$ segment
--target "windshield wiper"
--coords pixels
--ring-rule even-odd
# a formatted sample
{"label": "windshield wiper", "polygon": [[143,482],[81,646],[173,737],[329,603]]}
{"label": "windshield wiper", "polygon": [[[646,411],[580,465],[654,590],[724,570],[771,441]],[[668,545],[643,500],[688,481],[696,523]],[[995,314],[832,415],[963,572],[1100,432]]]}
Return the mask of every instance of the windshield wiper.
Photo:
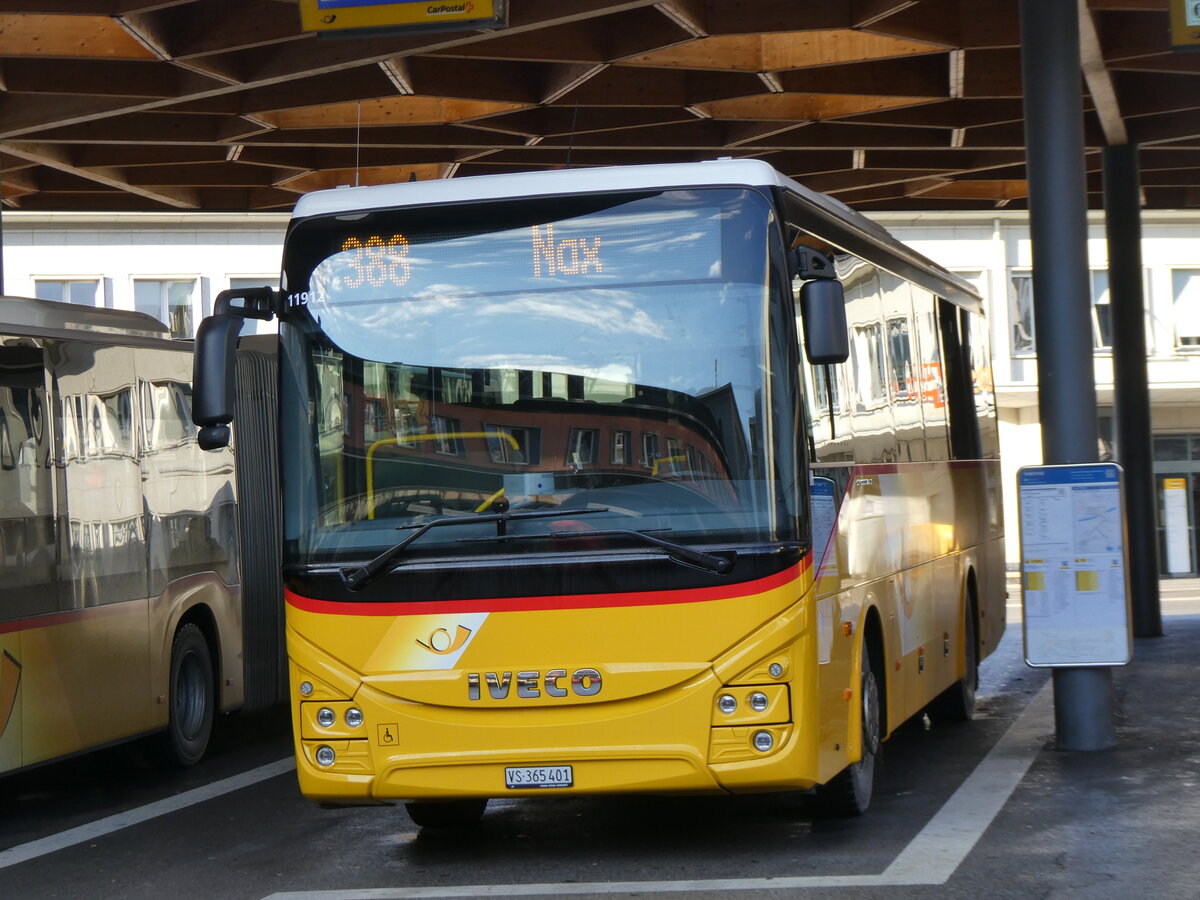
{"label": "windshield wiper", "polygon": [[[671,561],[683,564],[689,564],[715,574],[727,574],[731,569],[734,563],[728,558],[700,551],[686,545],[662,538],[648,531],[621,529],[609,530],[586,530],[525,535],[514,535],[503,538],[509,540],[545,540],[588,539],[613,536],[620,537],[630,537],[661,548],[667,551],[667,556]],[[469,541],[496,540],[493,538],[476,538]]]}
{"label": "windshield wiper", "polygon": [[622,529],[599,531],[560,532],[554,533],[548,536],[555,539],[604,537],[609,536],[628,536],[667,550],[667,558],[675,562],[687,563],[715,574],[724,574],[730,571],[733,564],[730,559],[700,551],[682,544],[664,539],[645,531]]}
{"label": "windshield wiper", "polygon": [[[492,522],[496,524],[497,536],[502,538],[507,535],[507,524],[511,521],[540,518],[574,518],[580,515],[608,512],[606,507],[593,507],[585,509],[562,509],[509,513],[483,514],[436,519],[416,527],[413,533],[362,566],[341,570],[342,580],[350,590],[359,590],[389,570],[407,548],[433,528],[486,523]],[[409,529],[414,526],[402,526]]]}

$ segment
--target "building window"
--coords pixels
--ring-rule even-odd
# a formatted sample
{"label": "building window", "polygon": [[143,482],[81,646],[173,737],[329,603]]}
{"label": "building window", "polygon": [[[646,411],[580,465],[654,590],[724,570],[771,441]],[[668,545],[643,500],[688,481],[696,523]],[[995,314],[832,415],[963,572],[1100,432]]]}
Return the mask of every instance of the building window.
{"label": "building window", "polygon": [[615,465],[631,465],[630,453],[631,441],[631,432],[624,430],[614,430],[611,435],[611,463]]}
{"label": "building window", "polygon": [[[1014,355],[1031,355],[1037,351],[1034,333],[1033,286],[1031,272],[1013,272],[1011,276],[1013,304],[1011,311],[1012,319],[1012,342]],[[1090,313],[1093,348],[1097,350],[1112,350],[1112,326],[1108,271],[1104,269],[1090,270],[1091,309]]]}
{"label": "building window", "polygon": [[[235,290],[263,286],[278,290],[279,286],[279,278],[275,276],[229,276],[229,288]],[[242,335],[277,333],[277,324],[274,320],[246,319],[243,324]]]}
{"label": "building window", "polygon": [[1033,286],[1031,273],[1026,272],[1020,273],[1015,272],[1011,274],[1012,296],[1012,304],[1010,310],[1010,320],[1012,324],[1012,352],[1014,356],[1026,356],[1035,354],[1033,304]]}
{"label": "building window", "polygon": [[194,299],[196,288],[196,280],[160,280],[136,279],[134,283],[134,301],[136,311],[148,314],[168,325],[171,337],[189,339],[194,336]]}
{"label": "building window", "polygon": [[583,428],[572,428],[570,433],[567,451],[566,465],[578,468],[583,465],[593,464],[597,461],[599,438],[599,433],[597,429]]}
{"label": "building window", "polygon": [[1173,311],[1177,347],[1200,348],[1200,269],[1177,269],[1172,271]]}
{"label": "building window", "polygon": [[35,279],[35,297],[42,299],[91,306],[98,306],[97,300],[99,293],[99,279],[62,280],[46,279]]}

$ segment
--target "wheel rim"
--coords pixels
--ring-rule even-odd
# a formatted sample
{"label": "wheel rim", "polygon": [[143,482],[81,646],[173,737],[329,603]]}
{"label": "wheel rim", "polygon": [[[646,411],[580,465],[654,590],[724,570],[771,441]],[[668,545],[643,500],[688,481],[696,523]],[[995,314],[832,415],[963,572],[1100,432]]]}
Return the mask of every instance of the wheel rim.
{"label": "wheel rim", "polygon": [[872,672],[864,673],[862,697],[862,730],[863,752],[864,759],[869,756],[874,756],[879,746],[880,715],[878,687]]}

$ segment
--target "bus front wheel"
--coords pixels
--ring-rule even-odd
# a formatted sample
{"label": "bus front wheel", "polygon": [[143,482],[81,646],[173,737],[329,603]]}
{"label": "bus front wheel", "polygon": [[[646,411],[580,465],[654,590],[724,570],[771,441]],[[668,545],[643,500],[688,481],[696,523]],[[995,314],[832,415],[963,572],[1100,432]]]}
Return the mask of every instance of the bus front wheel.
{"label": "bus front wheel", "polygon": [[860,760],[849,765],[826,784],[818,786],[815,791],[816,810],[818,814],[827,817],[848,817],[860,815],[866,811],[872,797],[875,763],[879,748],[882,725],[881,698],[878,682],[872,667],[872,660],[868,647],[864,645],[862,652],[860,698],[861,736],[862,751]]}
{"label": "bus front wheel", "polygon": [[168,759],[181,766],[192,766],[204,756],[211,735],[214,717],[215,697],[212,659],[207,642],[200,628],[193,622],[182,626],[176,634],[172,646],[169,683],[169,720],[165,740]]}
{"label": "bus front wheel", "polygon": [[421,828],[436,829],[454,829],[472,827],[479,823],[488,803],[487,799],[466,799],[446,801],[410,801],[405,804],[406,810],[413,822]]}

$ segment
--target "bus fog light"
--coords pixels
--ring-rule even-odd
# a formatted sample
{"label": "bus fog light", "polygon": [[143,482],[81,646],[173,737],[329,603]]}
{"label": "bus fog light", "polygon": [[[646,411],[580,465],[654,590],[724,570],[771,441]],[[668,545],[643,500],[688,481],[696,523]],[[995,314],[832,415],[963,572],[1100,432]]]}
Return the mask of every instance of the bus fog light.
{"label": "bus fog light", "polygon": [[325,728],[331,727],[335,724],[336,718],[334,711],[328,707],[322,707],[318,712],[316,718],[319,725]]}
{"label": "bus fog light", "polygon": [[363,713],[358,708],[350,707],[345,714],[345,719],[346,723],[349,727],[356,728],[362,725],[364,718]]}
{"label": "bus fog light", "polygon": [[302,681],[299,685],[299,691],[302,696],[308,696],[312,694],[314,689],[313,684],[309,681]]}
{"label": "bus fog light", "polygon": [[766,752],[772,749],[774,745],[774,736],[768,731],[757,731],[753,736],[753,745],[755,749],[761,752]]}
{"label": "bus fog light", "polygon": [[332,766],[336,759],[336,755],[333,749],[326,745],[322,745],[316,750],[315,757],[317,764],[324,767]]}
{"label": "bus fog light", "polygon": [[729,694],[724,694],[719,697],[718,702],[718,709],[725,714],[732,714],[737,709],[737,701],[735,697]]}
{"label": "bus fog light", "polygon": [[750,707],[756,712],[762,712],[766,710],[769,704],[768,697],[763,692],[754,692],[748,697]]}

